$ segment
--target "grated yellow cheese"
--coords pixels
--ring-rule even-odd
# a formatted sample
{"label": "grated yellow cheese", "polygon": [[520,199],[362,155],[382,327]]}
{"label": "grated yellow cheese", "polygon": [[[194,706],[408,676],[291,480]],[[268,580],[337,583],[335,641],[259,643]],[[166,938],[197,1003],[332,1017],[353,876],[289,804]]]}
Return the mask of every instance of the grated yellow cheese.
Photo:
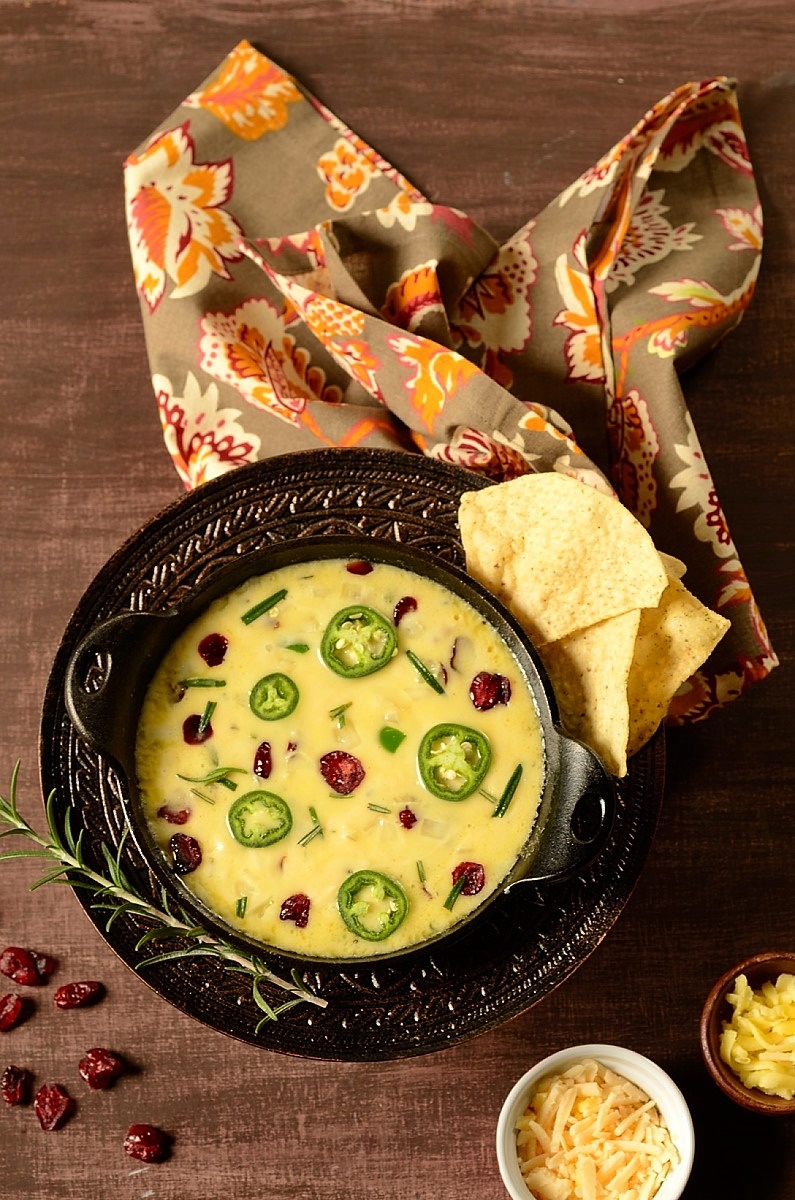
{"label": "grated yellow cheese", "polygon": [[651,1200],[679,1157],[656,1105],[639,1087],[592,1059],[574,1064],[564,1072],[543,1078],[517,1123],[516,1140],[519,1165],[531,1196],[538,1200]]}
{"label": "grated yellow cheese", "polygon": [[736,978],[733,991],[726,996],[733,1009],[731,1021],[723,1021],[719,1055],[746,1086],[758,1089],[766,1094],[792,1100],[795,1095],[795,974],[780,974],[775,982],[766,981],[757,992],[751,988],[744,974]]}

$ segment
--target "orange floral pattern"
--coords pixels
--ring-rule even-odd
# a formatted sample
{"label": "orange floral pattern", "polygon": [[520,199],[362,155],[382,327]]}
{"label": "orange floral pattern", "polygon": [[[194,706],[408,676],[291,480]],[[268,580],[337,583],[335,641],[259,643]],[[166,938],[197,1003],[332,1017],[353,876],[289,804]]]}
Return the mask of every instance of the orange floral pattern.
{"label": "orange floral pattern", "polygon": [[190,296],[202,290],[213,275],[231,279],[227,264],[239,260],[241,256],[237,243],[243,232],[235,219],[221,207],[231,198],[233,187],[233,167],[231,161],[196,163],[195,148],[186,123],[156,136],[141,153],[130,157],[125,165],[125,184],[127,220],[136,284],[150,311],[154,311],[164,296],[167,277],[173,281],[172,300]]}
{"label": "orange floral pattern", "polygon": [[445,313],[445,309],[436,270],[438,263],[435,259],[407,271],[399,279],[389,287],[381,312],[384,318],[391,324],[410,331],[416,329],[425,317],[431,313]]}
{"label": "orange floral pattern", "polygon": [[152,381],[157,401],[165,443],[180,477],[187,488],[192,488],[237,466],[255,460],[260,448],[260,437],[245,432],[236,420],[241,415],[237,409],[218,409],[218,387],[210,383],[204,393],[192,372],[188,372],[182,396],[176,396],[170,380],[166,376],[155,374]]}
{"label": "orange floral pattern", "polygon": [[[487,353],[488,374],[496,374],[503,354],[518,354],[526,348],[532,335],[531,293],[537,278],[538,264],[534,255],[530,238],[535,222],[530,222],[502,247],[489,267],[474,280],[460,301],[452,319],[454,333],[473,347],[483,346]],[[510,386],[509,375],[504,386]]]}
{"label": "orange floral pattern", "polygon": [[566,253],[561,254],[555,265],[555,273],[558,289],[565,306],[554,318],[554,324],[563,326],[571,331],[564,348],[568,369],[568,378],[573,381],[581,380],[591,383],[604,383],[606,376],[602,345],[602,329],[597,312],[595,293],[584,255],[585,233],[581,233],[575,243],[573,253],[576,265],[571,264]]}
{"label": "orange floral pattern", "polygon": [[232,133],[246,140],[256,140],[268,132],[280,130],[286,125],[288,118],[288,105],[304,99],[292,78],[244,41],[230,53],[217,77],[205,87],[189,96],[184,102],[186,106],[205,109],[221,120]]}
{"label": "orange floral pattern", "polygon": [[331,152],[322,156],[317,163],[318,174],[325,185],[325,195],[328,205],[337,212],[346,212],[352,207],[355,201],[368,187],[374,174],[374,170],[369,158],[344,138],[339,138],[335,144]]}
{"label": "orange floral pattern", "polygon": [[403,386],[408,391],[411,406],[418,415],[425,429],[432,430],[435,420],[455,393],[471,379],[480,374],[477,367],[453,351],[443,349],[435,343],[418,337],[388,335],[387,341],[402,365],[413,368],[413,373],[404,380]]}

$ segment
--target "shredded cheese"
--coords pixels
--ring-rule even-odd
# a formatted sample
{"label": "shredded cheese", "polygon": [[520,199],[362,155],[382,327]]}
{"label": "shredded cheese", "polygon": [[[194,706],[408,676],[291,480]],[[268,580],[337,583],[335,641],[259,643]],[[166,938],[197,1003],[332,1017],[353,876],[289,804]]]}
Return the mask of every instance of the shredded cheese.
{"label": "shredded cheese", "polygon": [[655,1103],[638,1087],[593,1059],[576,1063],[562,1073],[543,1079],[516,1124],[516,1142],[520,1169],[531,1196],[536,1200],[651,1200],[679,1157]]}
{"label": "shredded cheese", "polygon": [[775,982],[766,981],[757,992],[751,988],[744,974],[736,978],[733,991],[726,996],[734,1011],[730,1022],[723,1021],[719,1055],[747,1087],[755,1088],[767,1094],[791,1101],[795,1095],[795,974],[780,974]]}

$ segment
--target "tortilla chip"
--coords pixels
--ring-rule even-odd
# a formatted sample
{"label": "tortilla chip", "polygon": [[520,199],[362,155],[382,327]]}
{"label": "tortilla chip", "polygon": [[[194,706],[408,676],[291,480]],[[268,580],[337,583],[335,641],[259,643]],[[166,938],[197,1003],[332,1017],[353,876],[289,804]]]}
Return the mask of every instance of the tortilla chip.
{"label": "tortilla chip", "polygon": [[648,741],[666,715],[671,700],[682,684],[703,664],[729,627],[730,621],[706,607],[682,585],[677,578],[670,577],[658,607],[642,611],[634,654],[627,685],[630,720],[627,753],[631,756]]}
{"label": "tortilla chip", "polygon": [[561,722],[567,732],[586,744],[597,753],[612,774],[621,777],[627,773],[626,751],[629,729],[628,682],[641,614],[636,609],[591,626],[540,648],[539,653],[549,675],[559,707]]}
{"label": "tortilla chip", "polygon": [[687,567],[681,560],[662,551],[658,551],[662,563],[668,577],[672,577],[676,579],[682,579],[686,573]]}
{"label": "tortilla chip", "polygon": [[559,641],[575,632],[631,610],[655,606],[666,584],[666,573],[648,532],[620,502],[577,480],[554,471],[526,476],[461,496],[459,522],[469,573],[502,600],[521,622],[537,646]]}

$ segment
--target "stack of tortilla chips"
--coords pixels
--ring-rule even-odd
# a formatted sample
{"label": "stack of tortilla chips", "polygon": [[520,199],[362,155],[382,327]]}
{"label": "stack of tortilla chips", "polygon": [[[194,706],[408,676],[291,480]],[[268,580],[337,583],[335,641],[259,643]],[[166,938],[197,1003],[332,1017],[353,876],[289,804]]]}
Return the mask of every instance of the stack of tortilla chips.
{"label": "stack of tortilla chips", "polygon": [[526,630],[538,650],[554,688],[564,729],[594,749],[614,776],[626,775],[628,758],[649,740],[666,714],[671,699],[685,680],[704,662],[729,626],[729,621],[702,605],[680,582],[685,569],[677,559],[658,553],[647,531],[619,501],[571,477],[548,471],[462,495],[459,520],[469,573],[504,603]]}

